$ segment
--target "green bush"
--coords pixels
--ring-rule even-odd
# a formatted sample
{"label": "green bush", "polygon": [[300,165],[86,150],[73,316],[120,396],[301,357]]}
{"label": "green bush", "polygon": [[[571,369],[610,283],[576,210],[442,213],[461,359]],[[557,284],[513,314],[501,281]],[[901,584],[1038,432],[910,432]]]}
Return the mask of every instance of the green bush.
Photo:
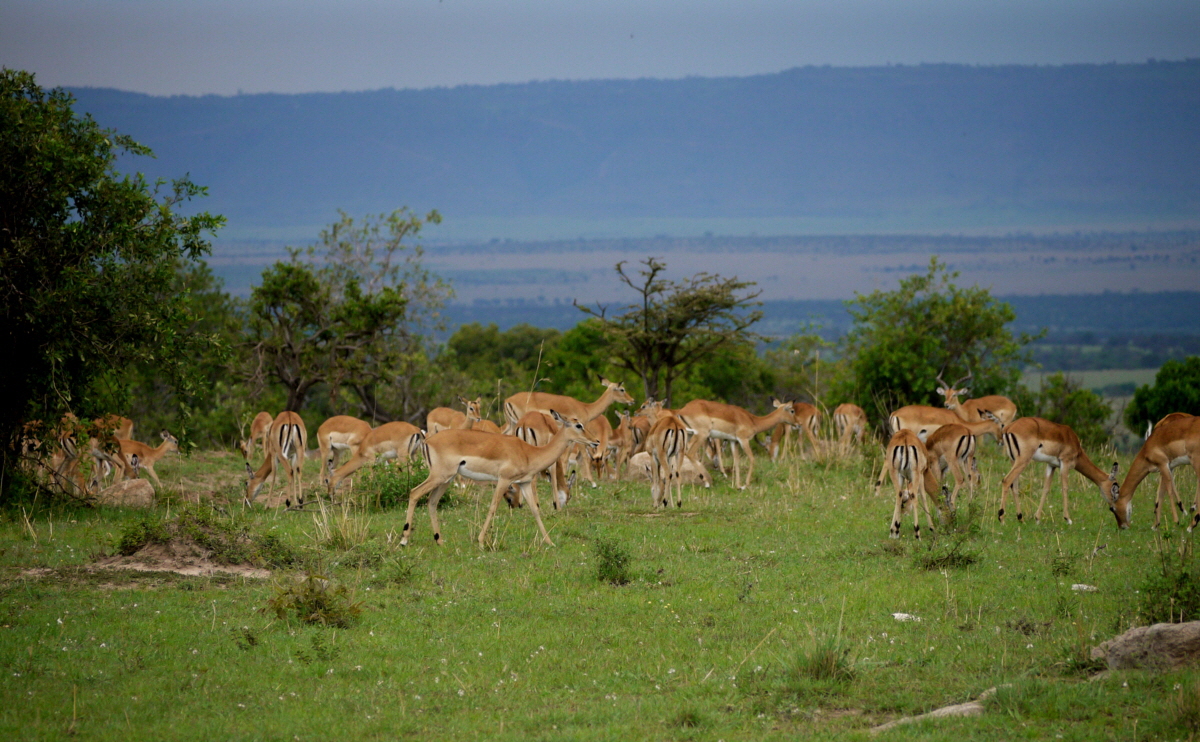
{"label": "green bush", "polygon": [[1078,436],[1085,450],[1094,450],[1108,443],[1112,433],[1109,423],[1113,411],[1109,404],[1093,391],[1083,388],[1078,380],[1059,372],[1043,378],[1041,388],[1036,393],[1021,386],[1012,396],[1021,416],[1040,417],[1053,422],[1071,427]]}
{"label": "green bush", "polygon": [[1139,615],[1148,623],[1170,623],[1200,620],[1200,567],[1194,557],[1191,540],[1182,540],[1178,549],[1170,547],[1170,535],[1168,531],[1159,548],[1160,562],[1145,579],[1140,589]]}
{"label": "green bush", "polygon": [[606,538],[599,538],[595,543],[595,552],[597,559],[597,577],[601,582],[605,582],[615,585],[624,585],[631,581],[629,566],[631,559],[629,553],[613,540]]}
{"label": "green bush", "polygon": [[1200,416],[1200,357],[1193,356],[1181,361],[1167,361],[1158,371],[1153,385],[1139,386],[1125,410],[1124,419],[1130,430],[1141,435],[1148,423],[1156,422],[1169,413],[1178,411]]}
{"label": "green bush", "polygon": [[342,628],[348,628],[357,621],[361,613],[361,603],[355,602],[346,587],[317,574],[308,574],[304,579],[289,585],[279,585],[262,611],[272,613],[281,621],[294,617],[303,623]]}
{"label": "green bush", "polygon": [[185,507],[171,520],[156,520],[148,516],[129,525],[118,537],[116,547],[120,554],[128,556],[153,543],[166,543],[174,539],[186,539],[211,552],[213,560],[222,564],[251,564],[267,567],[285,567],[298,563],[299,557],[295,550],[275,533],[254,531],[248,525],[237,525],[230,519],[197,505],[190,505]]}
{"label": "green bush", "polygon": [[[379,509],[406,508],[411,490],[423,482],[429,475],[423,461],[418,460],[399,465],[391,465],[381,462],[376,463],[360,474],[359,487],[373,499],[375,507]],[[440,508],[453,507],[453,500],[448,491],[439,504]]]}

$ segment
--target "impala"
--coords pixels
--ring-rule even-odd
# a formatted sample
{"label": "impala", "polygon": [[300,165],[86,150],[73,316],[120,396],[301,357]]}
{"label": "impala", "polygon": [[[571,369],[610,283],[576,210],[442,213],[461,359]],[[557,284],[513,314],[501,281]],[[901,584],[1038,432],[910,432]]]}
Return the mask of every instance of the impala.
{"label": "impala", "polygon": [[[711,486],[711,478],[703,465],[693,459],[685,456],[682,460],[679,471],[679,476],[682,484],[701,485],[707,488]],[[628,462],[628,476],[633,479],[641,479],[652,481],[654,461],[649,452],[643,451],[631,456]]]}
{"label": "impala", "polygon": [[93,461],[93,472],[90,486],[94,489],[106,480],[109,474],[118,469],[122,470],[125,478],[134,478],[134,474],[120,455],[119,447],[117,441],[122,439],[127,440],[131,439],[134,426],[133,420],[117,415],[107,415],[93,421],[89,446],[89,451]]}
{"label": "impala", "polygon": [[460,475],[478,481],[496,481],[496,486],[487,515],[478,536],[480,548],[486,544],[486,534],[500,500],[512,485],[517,485],[523,497],[529,504],[544,543],[554,546],[541,519],[535,488],[530,485],[539,473],[550,467],[573,442],[595,443],[580,420],[564,418],[555,411],[550,412],[560,429],[544,447],[534,447],[515,437],[465,430],[447,430],[428,437],[422,448],[429,467],[429,477],[411,491],[401,543],[406,546],[412,533],[415,508],[420,497],[428,494],[428,506],[435,543],[443,545],[437,514],[437,503],[454,477]]}
{"label": "impala", "polygon": [[321,471],[321,484],[328,484],[341,452],[348,451],[352,457],[356,456],[362,441],[373,431],[370,424],[353,416],[339,415],[327,419],[318,429],[317,433]]}
{"label": "impala", "polygon": [[240,441],[238,446],[242,453],[245,461],[248,474],[252,475],[249,462],[253,454],[256,441],[265,448],[266,437],[274,419],[270,413],[265,411],[259,411],[251,423],[249,437]]}
{"label": "impala", "polygon": [[928,466],[928,475],[925,481],[925,492],[937,491],[938,484],[948,468],[955,480],[954,490],[948,494],[948,502],[952,511],[956,505],[957,496],[964,481],[968,481],[973,493],[976,481],[972,476],[975,466],[975,457],[976,443],[975,436],[966,426],[959,424],[951,424],[940,427],[923,441],[926,447]]}
{"label": "impala", "polygon": [[584,423],[589,422],[604,413],[612,403],[633,404],[633,399],[626,391],[622,384],[601,378],[601,382],[605,387],[605,392],[593,403],[587,404],[572,397],[541,392],[520,392],[507,398],[504,404],[504,412],[507,424],[504,432],[510,432],[515,429],[517,423],[526,412],[539,411],[548,414],[552,408],[565,417],[577,419]]}
{"label": "impala", "polygon": [[396,459],[399,463],[407,462],[419,448],[425,437],[420,429],[409,423],[402,421],[392,421],[370,430],[363,438],[352,457],[342,466],[332,473],[329,480],[328,491],[331,498],[339,484],[365,464],[372,463],[378,459]]}
{"label": "impala", "polygon": [[472,423],[481,419],[480,411],[483,401],[478,396],[474,401],[459,396],[459,400],[465,406],[465,413],[446,407],[438,407],[429,412],[426,419],[426,430],[429,435],[448,429],[467,429],[472,428]]}
{"label": "impala", "polygon": [[682,507],[682,462],[686,454],[688,428],[676,413],[665,408],[659,401],[645,410],[651,425],[644,447],[651,457],[651,492],[653,507],[669,507],[671,503],[671,492],[675,493],[677,507]]}
{"label": "impala", "polygon": [[[602,477],[612,445],[612,439],[614,432],[610,422],[605,415],[600,415],[586,424],[589,433],[599,441],[594,450],[584,446],[580,447],[582,476],[588,480],[593,488],[597,487],[596,476]],[[595,468],[595,476],[592,474]]]}
{"label": "impala", "polygon": [[[1200,418],[1183,413],[1172,413],[1154,425],[1148,437],[1135,458],[1120,488],[1120,496],[1113,498],[1112,509],[1121,529],[1130,527],[1132,512],[1132,498],[1137,488],[1146,475],[1156,469],[1160,476],[1155,506],[1154,528],[1158,528],[1163,494],[1167,494],[1167,506],[1172,509],[1174,520],[1178,524],[1178,514],[1172,507],[1173,502],[1182,513],[1183,508],[1180,496],[1176,490],[1172,469],[1189,462],[1200,480]],[[1200,481],[1198,481],[1196,499],[1193,508],[1195,512],[1188,527],[1190,533],[1200,522]]]}
{"label": "impala", "polygon": [[1001,499],[998,519],[1003,522],[1006,502],[1010,489],[1016,504],[1018,521],[1023,521],[1023,515],[1019,495],[1018,478],[1031,461],[1042,462],[1047,466],[1043,492],[1035,517],[1039,523],[1050,488],[1054,469],[1061,469],[1061,482],[1063,498],[1063,518],[1070,524],[1068,493],[1068,474],[1073,469],[1097,484],[1104,499],[1110,506],[1118,500],[1119,486],[1116,480],[1118,465],[1114,462],[1111,472],[1107,474],[1093,463],[1083,451],[1078,436],[1070,427],[1034,417],[1024,417],[1016,420],[1004,428],[1002,436],[1004,450],[1014,464],[1001,483]]}
{"label": "impala", "polygon": [[615,446],[614,473],[616,477],[620,478],[631,457],[634,450],[644,436],[645,431],[641,431],[632,423],[629,411],[619,411],[617,414],[619,423],[611,438],[611,445]]}
{"label": "impala", "polygon": [[738,406],[695,399],[676,412],[684,424],[696,433],[687,453],[693,458],[700,460],[695,453],[711,439],[718,442],[723,440],[736,441],[748,458],[748,472],[744,485],[740,480],[740,467],[737,446],[733,446],[734,472],[734,487],[744,489],[751,483],[755,459],[749,442],[754,436],[771,428],[780,423],[795,424],[793,403],[772,400],[775,410],[767,416],[757,416]]}
{"label": "impala", "polygon": [[973,373],[969,373],[952,387],[944,381],[939,372],[937,379],[939,383],[938,394],[944,397],[944,406],[953,411],[965,422],[980,422],[983,418],[983,411],[990,411],[999,421],[1002,426],[1011,423],[1016,417],[1017,407],[1009,398],[999,395],[989,395],[974,399],[963,400],[964,395],[969,394],[969,388],[955,388],[959,384],[964,383],[973,378]]}
{"label": "impala", "polygon": [[[532,410],[521,417],[514,432],[515,437],[534,447],[545,447],[559,431],[560,426],[552,416]],[[571,487],[574,481],[574,474],[569,480],[566,475],[566,457],[565,453],[543,471],[550,482],[553,495],[551,501],[555,509],[564,508],[569,500]],[[509,500],[509,505],[518,506],[521,501],[521,493],[517,491],[515,498]]]}
{"label": "impala", "polygon": [[796,421],[794,425],[782,424],[776,425],[772,432],[768,449],[772,460],[776,459],[782,450],[786,449],[793,427],[797,430],[797,446],[803,457],[803,448],[800,437],[801,431],[806,435],[814,456],[817,452],[819,445],[819,429],[821,414],[818,408],[811,404],[800,402],[793,402],[793,411]]}
{"label": "impala", "polygon": [[137,478],[138,469],[144,469],[150,474],[154,481],[157,489],[161,489],[162,485],[154,469],[154,464],[169,452],[178,450],[178,442],[167,430],[161,430],[160,435],[162,442],[159,446],[153,448],[146,444],[137,441],[122,439],[117,440],[121,460],[125,462],[128,468],[123,467],[127,478]]}
{"label": "impala", "polygon": [[834,411],[834,421],[839,439],[839,448],[844,451],[848,449],[851,439],[855,439],[860,446],[868,427],[868,421],[865,411],[859,406],[849,403],[842,403]]}
{"label": "impala", "polygon": [[893,435],[901,430],[908,430],[915,433],[922,438],[931,434],[943,425],[958,424],[963,422],[962,418],[951,410],[923,405],[907,405],[889,414],[889,432]]}
{"label": "impala", "polygon": [[[307,432],[304,422],[296,412],[285,411],[278,414],[272,421],[264,441],[265,458],[259,469],[251,475],[245,497],[245,502],[248,506],[255,500],[266,478],[274,473],[278,461],[282,462],[289,479],[288,491],[295,490],[297,504],[303,506],[303,500],[301,476],[307,445]],[[292,499],[285,496],[285,506],[291,507]]]}
{"label": "impala", "polygon": [[924,445],[915,433],[909,430],[900,430],[893,435],[886,447],[884,464],[875,486],[877,495],[882,485],[884,476],[890,474],[896,493],[895,505],[889,528],[890,538],[899,538],[903,511],[911,504],[913,516],[915,538],[920,540],[919,508],[923,507],[930,524],[930,530],[933,531],[933,519],[928,502],[929,496],[925,487],[926,476],[930,458]]}

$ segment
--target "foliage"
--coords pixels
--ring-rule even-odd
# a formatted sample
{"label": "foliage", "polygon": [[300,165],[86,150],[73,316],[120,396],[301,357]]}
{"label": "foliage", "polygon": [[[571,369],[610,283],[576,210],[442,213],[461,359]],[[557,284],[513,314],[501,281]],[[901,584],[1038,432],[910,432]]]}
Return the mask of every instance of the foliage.
{"label": "foliage", "polygon": [[970,534],[961,534],[946,544],[934,544],[927,551],[919,552],[915,555],[915,561],[918,568],[928,571],[939,571],[949,569],[965,568],[975,564],[980,560],[979,555],[968,549],[963,548],[968,544]]}
{"label": "foliage", "polygon": [[1006,325],[1016,318],[1011,306],[992,297],[990,290],[978,287],[961,288],[952,282],[958,275],[933,256],[926,274],[915,274],[901,280],[895,291],[878,290],[846,302],[855,325],[842,341],[842,355],[847,358],[851,375],[842,379],[837,397],[857,404],[878,420],[896,408],[908,404],[943,405],[937,393],[937,374],[944,373],[949,380],[974,373],[970,388],[972,397],[1007,392],[1017,386],[1021,366],[1029,356],[1022,348],[1034,338],[1024,333],[1015,338]]}
{"label": "foliage", "polygon": [[616,540],[602,536],[594,542],[594,552],[597,559],[597,577],[600,581],[615,585],[624,585],[630,582],[631,578],[629,567],[631,556]]}
{"label": "foliage", "polygon": [[447,341],[444,364],[461,373],[469,380],[464,388],[448,390],[445,401],[449,403],[456,395],[496,397],[499,401],[520,390],[527,390],[545,380],[549,369],[549,358],[561,336],[558,330],[538,328],[527,324],[519,324],[501,332],[496,324],[482,325],[478,323],[470,323],[460,327]]}
{"label": "foliage", "polygon": [[1140,588],[1139,614],[1147,623],[1171,623],[1200,620],[1200,564],[1195,557],[1190,539],[1180,538],[1178,547],[1172,548],[1170,544],[1170,531],[1158,543],[1159,562],[1149,573]]}
{"label": "foliage", "polygon": [[346,587],[320,575],[308,574],[302,579],[291,584],[277,585],[274,594],[268,601],[264,612],[273,613],[279,620],[285,620],[293,616],[303,623],[347,629],[357,622],[362,612],[361,603],[355,601]]}
{"label": "foliage", "polygon": [[[0,439],[7,470],[17,427],[26,419],[58,419],[67,408],[84,417],[94,417],[123,407],[119,389],[107,397],[92,394],[105,374],[119,372],[137,363],[156,368],[184,405],[195,389],[193,360],[220,345],[215,335],[190,330],[194,320],[185,298],[172,291],[180,267],[198,259],[210,249],[204,235],[217,229],[224,221],[205,212],[185,217],[176,212],[182,205],[206,191],[187,179],[149,184],[142,175],[122,176],[115,170],[119,155],[150,156],[150,150],[128,137],[100,127],[90,116],[75,115],[72,95],[62,90],[43,91],[28,72],[0,70],[0,244],[0,344],[13,362],[0,364]],[[186,406],[178,411],[186,419]]]}
{"label": "foliage", "polygon": [[638,303],[626,306],[622,314],[609,318],[606,307],[591,308],[577,305],[584,312],[600,321],[610,342],[616,365],[642,377],[645,397],[670,401],[674,382],[693,365],[713,352],[731,343],[757,339],[748,329],[762,317],[762,311],[749,309],[760,305],[754,301],[760,292],[744,293],[755,284],[702,272],[682,281],[671,281],[661,277],[667,265],[651,257],[640,263],[646,267],[633,276],[625,271],[625,260],[615,265],[619,280],[639,294]]}
{"label": "foliage", "polygon": [[197,505],[184,507],[174,518],[156,520],[151,516],[144,517],[126,526],[116,541],[116,548],[120,554],[128,556],[151,544],[164,544],[177,539],[186,539],[211,552],[214,561],[224,564],[251,564],[267,567],[287,567],[300,561],[293,548],[276,534],[255,528],[248,524],[237,524]]}
{"label": "foliage", "polygon": [[1034,416],[1071,427],[1079,437],[1085,449],[1095,449],[1109,442],[1112,432],[1108,425],[1113,411],[1105,399],[1093,391],[1083,388],[1078,380],[1059,372],[1043,378],[1040,390],[1033,392],[1022,386],[1014,391],[1012,398],[1022,416]]}
{"label": "foliage", "polygon": [[1175,360],[1167,361],[1156,374],[1154,384],[1138,387],[1125,410],[1124,419],[1130,430],[1139,433],[1145,430],[1148,424],[1156,422],[1171,412],[1182,412],[1200,416],[1200,356],[1192,356],[1182,361]]}
{"label": "foliage", "polygon": [[[778,385],[773,370],[757,353],[752,342],[735,340],[714,350],[697,361],[677,380],[672,394],[676,404],[680,406],[689,400],[698,398],[720,400],[754,410],[764,407],[769,410],[769,398]],[[792,400],[796,396],[785,394],[785,399]]]}
{"label": "foliage", "polygon": [[[405,241],[418,236],[424,225],[440,223],[441,216],[434,210],[422,218],[402,208],[388,215],[369,215],[358,225],[347,214],[321,233],[321,243],[303,249],[289,248],[290,260],[278,262],[263,272],[261,285],[253,288],[247,311],[246,376],[260,386],[271,380],[288,389],[287,409],[299,410],[315,385],[327,384],[331,390],[352,389],[359,398],[363,416],[378,421],[397,419],[395,410],[384,409],[375,390],[407,377],[410,367],[420,364],[426,353],[422,331],[437,320],[437,311],[451,292],[449,287],[422,267],[423,250],[419,244],[411,247]],[[398,402],[408,412],[402,384]]]}
{"label": "foliage", "polygon": [[[383,462],[378,462],[360,471],[355,486],[365,492],[377,509],[403,508],[407,506],[409,493],[427,478],[428,472],[424,462],[419,456],[403,464],[396,465]],[[439,507],[447,507],[451,498],[443,497]]]}
{"label": "foliage", "polygon": [[772,373],[774,384],[773,394],[778,398],[795,401],[805,401],[815,404],[825,402],[837,363],[834,359],[832,344],[813,333],[799,333],[786,339],[776,347],[766,350],[763,360]]}

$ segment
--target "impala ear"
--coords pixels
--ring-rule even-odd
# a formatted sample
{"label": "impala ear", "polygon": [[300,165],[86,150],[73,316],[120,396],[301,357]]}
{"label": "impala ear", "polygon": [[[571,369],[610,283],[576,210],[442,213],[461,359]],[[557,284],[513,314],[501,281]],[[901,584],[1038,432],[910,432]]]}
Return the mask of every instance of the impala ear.
{"label": "impala ear", "polygon": [[946,389],[942,387],[938,387],[937,389],[937,393],[941,396],[946,396],[947,391]]}
{"label": "impala ear", "polygon": [[566,421],[558,412],[554,410],[550,410],[550,413],[553,419],[561,425],[565,425]]}
{"label": "impala ear", "polygon": [[609,386],[613,384],[612,383],[604,377],[601,377],[600,380],[601,384],[605,386]]}

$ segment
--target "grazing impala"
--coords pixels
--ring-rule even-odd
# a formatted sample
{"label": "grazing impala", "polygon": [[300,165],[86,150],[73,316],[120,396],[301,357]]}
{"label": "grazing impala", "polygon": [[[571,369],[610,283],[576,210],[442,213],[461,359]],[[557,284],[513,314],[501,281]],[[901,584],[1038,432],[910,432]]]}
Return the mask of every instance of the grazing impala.
{"label": "grazing impala", "polygon": [[887,444],[884,463],[875,487],[876,495],[882,486],[884,475],[890,475],[895,488],[895,505],[889,528],[890,538],[899,538],[903,511],[911,504],[913,516],[915,538],[920,540],[919,509],[923,506],[932,532],[933,521],[928,502],[929,497],[925,487],[926,476],[929,463],[929,457],[925,447],[914,432],[907,430],[900,430],[893,435]]}
{"label": "grazing impala", "polygon": [[850,403],[842,403],[834,411],[834,423],[838,434],[839,448],[843,452],[848,450],[852,438],[861,446],[863,438],[868,428],[868,421],[865,411],[857,405]]}
{"label": "grazing impala", "polygon": [[925,489],[926,493],[937,491],[939,483],[948,468],[955,480],[955,486],[948,499],[951,510],[956,506],[956,498],[964,482],[968,482],[973,493],[976,480],[971,476],[974,469],[976,443],[975,436],[966,426],[959,424],[951,424],[940,427],[924,440],[927,452],[928,465]]}
{"label": "grazing impala", "polygon": [[442,545],[436,505],[451,481],[458,475],[479,481],[496,481],[496,487],[487,515],[478,535],[479,547],[486,545],[486,534],[500,500],[512,485],[517,485],[533,514],[544,543],[553,546],[541,518],[535,489],[531,485],[538,473],[550,467],[573,442],[595,443],[580,420],[564,418],[552,410],[551,414],[560,429],[544,447],[534,447],[515,437],[465,430],[446,430],[427,438],[422,448],[429,466],[429,477],[411,491],[401,543],[406,546],[413,530],[413,517],[418,500],[428,493],[428,506],[435,543]]}
{"label": "grazing impala", "polygon": [[255,417],[251,424],[249,437],[239,442],[239,449],[242,453],[245,461],[248,474],[252,476],[249,460],[253,455],[256,441],[265,448],[266,437],[274,419],[270,413],[265,411],[260,411]]}
{"label": "grazing impala", "polygon": [[[258,470],[251,475],[245,497],[245,504],[249,505],[256,499],[261,488],[267,477],[274,474],[277,462],[282,462],[289,479],[288,492],[294,491],[296,504],[303,506],[302,480],[302,469],[307,447],[307,429],[302,419],[296,412],[285,411],[278,414],[272,421],[264,443],[265,458]],[[293,501],[290,496],[285,496],[285,506],[290,507]]]}
{"label": "grazing impala", "polygon": [[787,448],[793,426],[797,431],[797,447],[803,457],[803,447],[800,436],[802,432],[807,438],[814,456],[819,449],[819,429],[821,414],[818,408],[811,404],[803,402],[793,402],[793,411],[796,421],[794,425],[782,424],[776,425],[771,434],[771,440],[768,449],[772,460],[776,460],[783,449]]}
{"label": "grazing impala", "polygon": [[962,399],[969,392],[969,388],[955,388],[959,385],[973,378],[972,372],[951,386],[944,381],[939,372],[937,379],[939,383],[938,394],[944,397],[944,404],[946,408],[954,411],[964,422],[978,422],[982,420],[984,411],[989,411],[999,420],[1002,427],[1016,419],[1017,407],[1009,398],[999,395],[989,395],[974,399]]}
{"label": "grazing impala", "polygon": [[369,423],[351,416],[339,415],[327,419],[318,429],[317,434],[321,467],[321,484],[328,484],[341,452],[348,451],[352,457],[357,455],[360,444],[370,434],[372,429]]}
{"label": "grazing impala", "polygon": [[752,437],[781,423],[795,424],[794,408],[791,402],[772,400],[775,410],[767,416],[757,416],[738,406],[702,400],[693,400],[676,412],[687,428],[696,432],[687,452],[690,457],[699,460],[697,453],[711,439],[719,442],[723,440],[736,441],[748,458],[748,472],[744,484],[740,480],[740,470],[737,446],[733,447],[734,471],[734,487],[744,489],[751,483],[755,459],[750,444]]}
{"label": "grazing impala", "polygon": [[[1132,463],[1121,487],[1119,496],[1113,499],[1112,509],[1121,529],[1130,527],[1132,511],[1132,498],[1140,482],[1152,471],[1157,470],[1160,476],[1155,506],[1154,528],[1158,528],[1163,494],[1167,494],[1167,507],[1171,509],[1175,522],[1178,523],[1178,514],[1171,504],[1175,503],[1181,513],[1184,509],[1172,475],[1172,469],[1189,462],[1200,480],[1200,417],[1179,413],[1172,413],[1156,424]],[[1193,516],[1188,526],[1189,533],[1200,523],[1200,482],[1198,482]]]}
{"label": "grazing impala", "polygon": [[633,404],[633,399],[626,391],[622,384],[601,378],[601,383],[606,387],[604,393],[593,403],[587,404],[572,397],[541,392],[520,392],[507,398],[504,404],[504,411],[507,424],[504,432],[511,433],[522,416],[528,411],[537,411],[548,414],[552,408],[565,417],[578,419],[584,423],[589,422],[605,412],[612,403]]}
{"label": "grazing impala", "polygon": [[1018,419],[1004,428],[1002,436],[1004,450],[1014,464],[1001,483],[1001,499],[998,517],[1002,523],[1010,490],[1016,503],[1018,521],[1023,521],[1023,516],[1019,494],[1018,478],[1031,461],[1045,463],[1047,467],[1043,491],[1035,519],[1040,521],[1055,469],[1060,469],[1063,499],[1063,518],[1070,524],[1068,493],[1068,474],[1073,469],[1094,482],[1099,488],[1102,496],[1110,506],[1118,500],[1119,488],[1116,478],[1118,466],[1116,462],[1107,474],[1093,463],[1082,449],[1078,436],[1070,427],[1034,417],[1027,417]]}
{"label": "grazing impala", "polygon": [[424,438],[422,432],[412,424],[402,421],[393,421],[379,426],[369,431],[358,445],[357,450],[347,462],[330,475],[328,490],[331,500],[338,485],[365,464],[372,463],[378,459],[395,459],[401,463],[407,462],[419,447]]}

